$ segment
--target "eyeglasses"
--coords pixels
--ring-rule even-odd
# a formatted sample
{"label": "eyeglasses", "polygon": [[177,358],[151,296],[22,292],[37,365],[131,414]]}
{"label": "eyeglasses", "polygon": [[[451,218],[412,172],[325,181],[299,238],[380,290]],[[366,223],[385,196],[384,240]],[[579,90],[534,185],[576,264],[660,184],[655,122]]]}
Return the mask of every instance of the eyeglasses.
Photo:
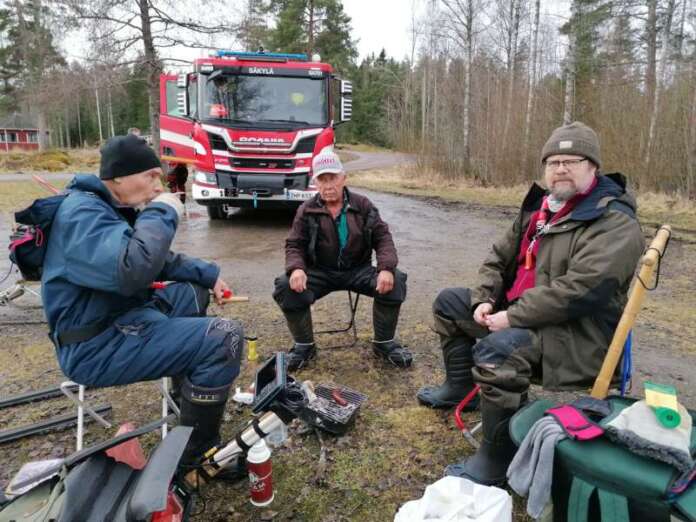
{"label": "eyeglasses", "polygon": [[548,170],[555,170],[561,166],[570,170],[576,167],[582,162],[587,161],[587,158],[583,158],[581,159],[555,160],[553,161],[545,161],[545,168]]}

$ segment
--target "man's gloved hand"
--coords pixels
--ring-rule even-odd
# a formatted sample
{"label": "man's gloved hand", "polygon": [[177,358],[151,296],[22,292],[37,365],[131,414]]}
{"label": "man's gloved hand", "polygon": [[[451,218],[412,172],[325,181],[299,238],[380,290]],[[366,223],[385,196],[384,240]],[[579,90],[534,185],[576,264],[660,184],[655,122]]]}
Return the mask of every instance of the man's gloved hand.
{"label": "man's gloved hand", "polygon": [[178,195],[171,193],[167,192],[163,192],[153,199],[151,203],[161,203],[165,204],[169,206],[175,210],[178,216],[179,222],[184,214],[184,206],[181,201]]}

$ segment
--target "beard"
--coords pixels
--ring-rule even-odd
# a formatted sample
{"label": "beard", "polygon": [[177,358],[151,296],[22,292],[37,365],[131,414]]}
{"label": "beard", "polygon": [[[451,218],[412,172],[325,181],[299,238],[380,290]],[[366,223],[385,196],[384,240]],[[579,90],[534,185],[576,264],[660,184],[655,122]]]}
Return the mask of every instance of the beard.
{"label": "beard", "polygon": [[570,182],[563,182],[559,183],[557,182],[552,186],[551,191],[551,195],[558,201],[562,201],[564,202],[569,200],[577,194],[578,194],[578,190],[574,183]]}

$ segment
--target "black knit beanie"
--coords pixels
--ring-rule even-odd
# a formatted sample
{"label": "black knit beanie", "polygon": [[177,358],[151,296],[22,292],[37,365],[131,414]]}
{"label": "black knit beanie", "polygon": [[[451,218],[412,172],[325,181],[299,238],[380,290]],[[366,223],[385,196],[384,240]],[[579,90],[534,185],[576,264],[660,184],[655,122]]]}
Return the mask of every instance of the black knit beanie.
{"label": "black knit beanie", "polygon": [[601,167],[600,149],[599,140],[594,130],[582,123],[577,121],[570,124],[555,129],[542,149],[541,161],[542,163],[550,156],[558,154],[563,154],[584,156],[592,161],[598,168]]}
{"label": "black knit beanie", "polygon": [[142,138],[133,134],[122,136],[116,136],[109,139],[101,149],[100,178],[106,180],[130,175],[161,167],[160,161],[155,153]]}

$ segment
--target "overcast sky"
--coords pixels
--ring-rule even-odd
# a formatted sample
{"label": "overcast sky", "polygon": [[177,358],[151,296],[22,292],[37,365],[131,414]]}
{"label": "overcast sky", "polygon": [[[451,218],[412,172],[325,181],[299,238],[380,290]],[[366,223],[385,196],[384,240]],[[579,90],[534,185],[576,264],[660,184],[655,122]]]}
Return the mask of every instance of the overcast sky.
{"label": "overcast sky", "polygon": [[[343,0],[344,11],[351,17],[352,35],[357,44],[359,60],[373,53],[377,54],[384,48],[388,56],[400,60],[411,55],[412,40],[411,31],[413,12],[415,10],[417,22],[423,18],[425,9],[430,0]],[[62,44],[69,59],[84,60],[88,45],[84,34],[73,34]],[[550,15],[552,20],[558,16],[567,16],[569,0],[541,0],[542,18]],[[163,50],[162,55],[166,57],[174,55],[182,59],[190,60],[208,53],[197,49],[178,49],[173,53],[169,50]]]}
{"label": "overcast sky", "polygon": [[358,51],[361,59],[372,53],[378,54],[384,47],[388,56],[400,60],[405,57],[410,57],[411,47],[412,4],[415,3],[417,12],[422,1],[404,0],[343,0],[344,11],[352,18],[353,36],[358,42]]}

